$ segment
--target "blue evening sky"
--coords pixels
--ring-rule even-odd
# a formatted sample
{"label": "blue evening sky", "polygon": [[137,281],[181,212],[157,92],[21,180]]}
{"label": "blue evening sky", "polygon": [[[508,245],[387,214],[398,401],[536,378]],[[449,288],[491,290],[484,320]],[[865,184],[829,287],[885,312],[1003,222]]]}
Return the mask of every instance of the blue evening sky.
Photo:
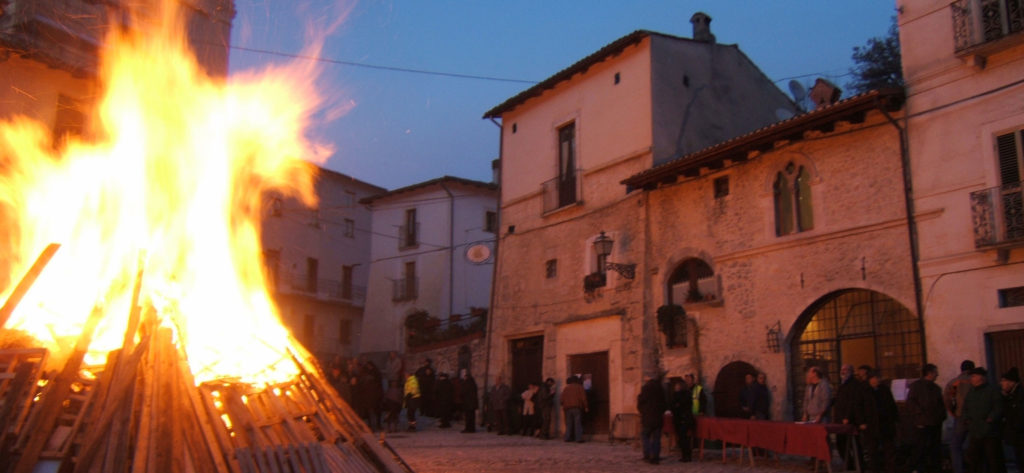
{"label": "blue evening sky", "polygon": [[[320,57],[349,63],[538,82],[632,31],[642,29],[686,37],[692,33],[689,17],[700,10],[712,16],[711,28],[719,43],[735,44],[787,93],[787,82],[794,77],[808,85],[821,75],[842,86],[849,80],[852,48],[887,32],[895,12],[895,0],[586,0],[362,0],[236,0],[237,15],[233,30],[233,47],[299,54],[310,38],[306,32],[341,19],[340,25],[327,37]],[[446,175],[489,181],[491,160],[498,157],[499,128],[481,117],[483,113],[531,85],[527,83],[451,77],[321,62],[321,89],[334,103],[352,106],[341,118],[319,120],[312,133],[316,138],[333,144],[336,150],[325,167],[391,189]],[[239,71],[289,59],[269,54],[236,49],[231,51],[231,71]]]}

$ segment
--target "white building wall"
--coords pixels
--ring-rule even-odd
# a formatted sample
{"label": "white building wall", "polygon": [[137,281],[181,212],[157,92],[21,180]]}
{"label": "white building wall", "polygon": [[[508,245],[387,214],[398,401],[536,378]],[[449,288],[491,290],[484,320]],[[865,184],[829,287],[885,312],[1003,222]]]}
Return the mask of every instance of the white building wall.
{"label": "white building wall", "polygon": [[[411,312],[425,310],[429,315],[445,320],[452,314],[468,314],[471,308],[489,307],[491,274],[490,262],[475,264],[466,259],[466,250],[474,243],[486,244],[493,251],[494,234],[484,231],[485,211],[495,211],[497,192],[492,188],[485,189],[455,183],[442,178],[439,183],[373,200],[373,239],[367,299],[361,337],[361,352],[405,351],[405,336],[404,319]],[[405,265],[410,262],[416,263],[417,295],[409,300],[393,300],[393,281],[404,278]],[[415,209],[418,226],[418,244],[409,248],[399,249],[399,230],[404,225],[407,209]]]}
{"label": "white building wall", "polygon": [[[1024,307],[999,308],[998,289],[1024,286],[1022,241],[999,248],[976,248],[970,193],[1000,185],[994,136],[1024,126],[1024,88],[1019,79],[1024,76],[1024,33],[1018,32],[993,45],[994,41],[966,53],[955,51],[952,5],[947,2],[942,8],[927,0],[898,0],[897,4],[904,75],[907,85],[907,124],[917,226],[920,240],[920,271],[928,359],[939,367],[941,383],[958,374],[960,361],[968,358],[988,367],[985,334],[998,331],[1024,328]],[[978,2],[968,2],[976,10]]]}

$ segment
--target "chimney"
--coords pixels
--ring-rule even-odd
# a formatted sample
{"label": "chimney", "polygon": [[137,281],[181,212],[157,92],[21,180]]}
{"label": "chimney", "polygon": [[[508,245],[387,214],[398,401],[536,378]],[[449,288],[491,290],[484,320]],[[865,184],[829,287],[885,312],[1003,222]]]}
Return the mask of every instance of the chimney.
{"label": "chimney", "polygon": [[836,85],[825,79],[817,78],[814,85],[810,90],[809,97],[815,105],[815,109],[819,109],[833,104],[839,100],[842,92]]}
{"label": "chimney", "polygon": [[711,17],[702,12],[697,12],[691,17],[690,21],[693,26],[692,40],[714,44],[715,42],[715,36],[712,34],[710,29]]}

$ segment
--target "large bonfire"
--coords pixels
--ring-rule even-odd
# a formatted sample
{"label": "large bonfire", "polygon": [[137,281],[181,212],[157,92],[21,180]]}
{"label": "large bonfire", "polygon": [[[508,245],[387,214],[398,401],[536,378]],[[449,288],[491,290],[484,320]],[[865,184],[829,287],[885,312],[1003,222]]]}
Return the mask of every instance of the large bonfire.
{"label": "large bonfire", "polygon": [[326,385],[310,357],[282,325],[268,292],[261,262],[259,227],[265,194],[271,191],[315,204],[309,160],[324,159],[326,148],[305,138],[305,128],[320,100],[313,86],[314,71],[301,63],[223,79],[207,77],[190,54],[175,6],[166,4],[129,22],[134,28],[114,28],[101,50],[100,93],[83,136],[70,138],[55,151],[49,126],[21,116],[0,123],[0,218],[6,234],[0,240],[0,301],[8,301],[0,315],[0,336],[25,348],[0,351],[0,419],[0,465],[25,473],[49,457],[65,471],[333,471],[359,464],[370,470],[391,468],[400,463],[363,437],[369,432]]}

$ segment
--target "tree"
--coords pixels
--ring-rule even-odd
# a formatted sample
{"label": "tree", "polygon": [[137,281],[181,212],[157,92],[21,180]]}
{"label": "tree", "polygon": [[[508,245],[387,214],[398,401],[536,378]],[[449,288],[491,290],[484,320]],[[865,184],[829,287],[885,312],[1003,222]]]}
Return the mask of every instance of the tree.
{"label": "tree", "polygon": [[854,47],[852,56],[855,66],[849,70],[854,79],[845,86],[853,93],[857,94],[877,89],[889,87],[904,87],[902,72],[900,45],[897,24],[893,16],[891,25],[886,36],[870,38],[865,46]]}

